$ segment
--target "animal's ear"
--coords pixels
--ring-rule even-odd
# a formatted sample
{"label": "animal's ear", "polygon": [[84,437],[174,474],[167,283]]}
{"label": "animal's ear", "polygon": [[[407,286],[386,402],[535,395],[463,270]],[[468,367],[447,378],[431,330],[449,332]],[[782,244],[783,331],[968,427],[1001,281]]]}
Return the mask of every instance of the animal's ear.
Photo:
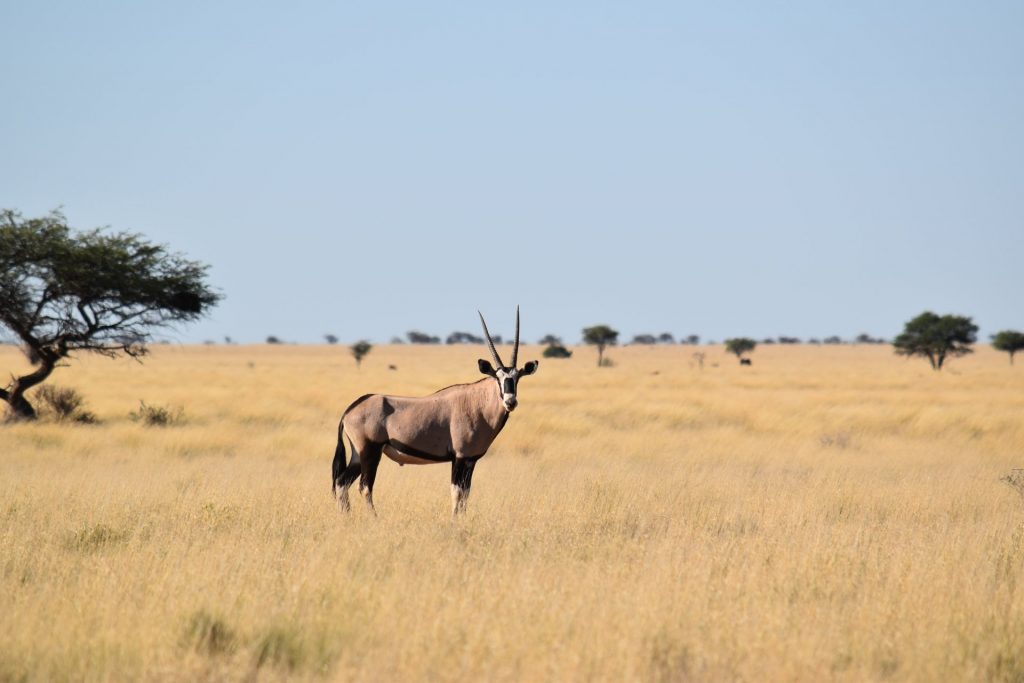
{"label": "animal's ear", "polygon": [[535,373],[539,366],[539,361],[528,361],[523,367],[519,374],[522,376],[530,375]]}
{"label": "animal's ear", "polygon": [[490,362],[483,359],[478,359],[478,366],[481,373],[487,375],[494,377],[496,373]]}

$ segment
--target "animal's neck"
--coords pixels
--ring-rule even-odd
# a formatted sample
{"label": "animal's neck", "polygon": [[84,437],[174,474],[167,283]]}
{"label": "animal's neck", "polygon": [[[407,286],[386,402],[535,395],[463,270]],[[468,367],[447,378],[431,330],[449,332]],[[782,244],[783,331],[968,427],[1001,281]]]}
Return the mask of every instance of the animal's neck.
{"label": "animal's neck", "polygon": [[481,394],[477,403],[480,407],[480,415],[488,425],[497,432],[502,429],[508,417],[508,412],[505,408],[492,379],[483,379],[472,386]]}

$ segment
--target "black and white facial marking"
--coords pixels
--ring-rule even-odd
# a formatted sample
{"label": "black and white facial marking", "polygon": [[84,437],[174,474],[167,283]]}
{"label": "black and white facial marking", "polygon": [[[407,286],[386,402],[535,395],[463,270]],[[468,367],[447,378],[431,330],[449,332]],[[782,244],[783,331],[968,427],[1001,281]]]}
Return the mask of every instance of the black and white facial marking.
{"label": "black and white facial marking", "polygon": [[483,374],[493,377],[497,382],[499,395],[507,412],[513,411],[519,403],[516,396],[518,382],[521,377],[534,373],[539,365],[539,361],[530,361],[521,368],[516,368],[519,348],[520,329],[519,309],[517,305],[514,339],[510,365],[506,366],[499,355],[482,314],[478,311],[488,347],[497,369],[489,361],[479,359],[479,369]]}
{"label": "black and white facial marking", "polygon": [[505,408],[509,413],[518,406],[517,391],[518,382],[521,377],[533,374],[538,369],[539,361],[528,361],[521,369],[501,367],[494,369],[490,362],[480,359],[478,363],[481,373],[494,378],[497,383],[497,390]]}

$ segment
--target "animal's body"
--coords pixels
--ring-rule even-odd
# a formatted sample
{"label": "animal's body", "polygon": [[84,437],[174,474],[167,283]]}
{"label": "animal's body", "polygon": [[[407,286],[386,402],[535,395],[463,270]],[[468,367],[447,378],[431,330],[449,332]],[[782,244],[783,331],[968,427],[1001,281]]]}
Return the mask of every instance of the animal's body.
{"label": "animal's body", "polygon": [[[515,366],[518,351],[519,325],[517,309],[516,339],[512,354],[512,365],[506,367],[500,360],[481,317],[488,344],[499,369],[484,360],[478,361],[479,371],[488,376],[474,383],[454,385],[424,397],[409,397],[369,394],[358,399],[346,409],[339,424],[337,445],[332,470],[332,486],[342,510],[349,510],[348,488],[357,477],[368,504],[373,510],[373,483],[383,454],[401,465],[450,463],[452,468],[452,494],[453,514],[465,510],[475,464],[488,450],[505,425],[509,415],[518,406],[517,387],[519,378],[537,371],[538,362],[532,360],[519,370]],[[352,452],[352,459],[346,464],[346,439]]]}

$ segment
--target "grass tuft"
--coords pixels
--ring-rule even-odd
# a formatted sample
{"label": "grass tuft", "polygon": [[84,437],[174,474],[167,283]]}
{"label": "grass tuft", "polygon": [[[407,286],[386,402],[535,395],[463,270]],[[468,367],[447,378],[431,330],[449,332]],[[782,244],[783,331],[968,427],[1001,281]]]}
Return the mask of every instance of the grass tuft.
{"label": "grass tuft", "polygon": [[177,426],[185,423],[184,409],[180,407],[152,405],[148,405],[144,401],[140,401],[140,406],[136,411],[132,411],[129,416],[132,421],[139,422],[146,426],[163,427]]}
{"label": "grass tuft", "polygon": [[91,552],[100,550],[104,548],[121,544],[127,541],[130,537],[130,533],[126,530],[114,528],[104,524],[96,524],[84,527],[76,532],[71,533],[66,537],[65,546],[68,550],[83,552]]}
{"label": "grass tuft", "polygon": [[205,610],[201,609],[189,615],[185,623],[181,640],[183,646],[205,655],[214,656],[233,653],[237,646],[237,637],[235,631],[227,624],[225,620]]}
{"label": "grass tuft", "polygon": [[257,638],[255,646],[255,668],[262,668],[266,666],[273,666],[282,668],[292,671],[297,670],[304,663],[306,654],[303,641],[297,629],[290,625],[285,626],[271,626],[261,635]]}

